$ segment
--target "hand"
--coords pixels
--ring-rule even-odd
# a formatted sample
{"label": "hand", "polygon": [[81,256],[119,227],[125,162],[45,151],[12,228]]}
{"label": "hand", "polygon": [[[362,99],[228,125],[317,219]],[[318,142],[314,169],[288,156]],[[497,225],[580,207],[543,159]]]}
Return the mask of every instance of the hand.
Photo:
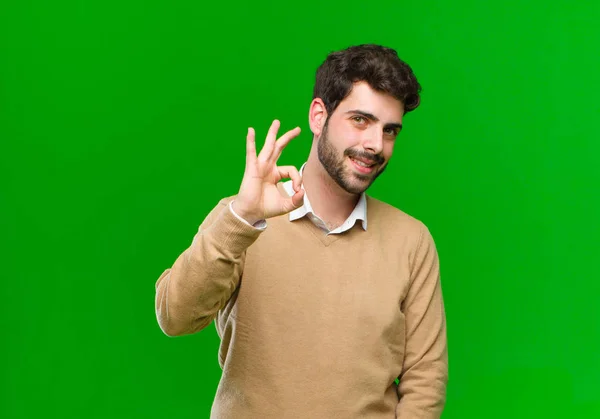
{"label": "hand", "polygon": [[[246,165],[244,175],[239,192],[232,205],[235,212],[251,224],[261,220],[288,213],[303,205],[304,192],[301,188],[301,179],[298,170],[292,166],[277,166],[276,164],[283,150],[290,141],[299,135],[300,131],[299,127],[287,132],[278,141],[276,138],[280,124],[279,120],[274,120],[269,130],[265,144],[257,158],[256,154],[255,133],[253,128],[248,129],[246,148]],[[277,182],[287,178],[292,179],[294,195],[290,197],[282,195],[277,188]]]}

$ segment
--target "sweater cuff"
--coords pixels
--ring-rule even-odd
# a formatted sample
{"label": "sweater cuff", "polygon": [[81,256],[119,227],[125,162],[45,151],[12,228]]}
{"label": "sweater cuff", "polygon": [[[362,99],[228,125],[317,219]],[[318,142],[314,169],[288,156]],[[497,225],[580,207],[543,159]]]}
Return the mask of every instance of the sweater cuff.
{"label": "sweater cuff", "polygon": [[232,205],[234,201],[230,201],[230,202],[228,206],[232,213],[240,220],[249,226],[252,226],[258,229],[262,230],[266,229],[267,223],[266,225],[266,220],[260,220],[256,222],[256,223],[252,225],[247,221],[237,214],[233,208]]}
{"label": "sweater cuff", "polygon": [[231,209],[223,209],[215,221],[209,228],[210,234],[222,248],[235,254],[241,254],[255,241],[264,230],[264,228],[260,229],[252,226],[247,222],[239,217]]}

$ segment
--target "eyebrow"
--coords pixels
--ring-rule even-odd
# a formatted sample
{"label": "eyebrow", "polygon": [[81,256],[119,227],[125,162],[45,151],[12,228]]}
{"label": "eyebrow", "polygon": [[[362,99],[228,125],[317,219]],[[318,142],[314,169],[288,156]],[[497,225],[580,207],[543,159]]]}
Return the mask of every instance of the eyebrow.
{"label": "eyebrow", "polygon": [[[347,110],[346,114],[358,114],[362,116],[375,122],[377,122],[380,120],[376,116],[368,112],[363,111],[356,109],[348,111]],[[387,128],[391,128],[398,129],[398,131],[402,130],[402,124],[400,123],[387,123],[389,124],[385,124],[384,129]]]}

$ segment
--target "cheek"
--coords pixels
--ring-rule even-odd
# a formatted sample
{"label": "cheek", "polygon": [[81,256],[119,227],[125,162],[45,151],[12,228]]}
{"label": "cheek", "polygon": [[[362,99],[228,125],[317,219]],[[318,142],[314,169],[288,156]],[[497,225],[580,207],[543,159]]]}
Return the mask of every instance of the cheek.
{"label": "cheek", "polygon": [[343,149],[354,148],[361,144],[362,139],[359,132],[355,129],[349,126],[345,126],[340,129],[337,135],[339,142]]}

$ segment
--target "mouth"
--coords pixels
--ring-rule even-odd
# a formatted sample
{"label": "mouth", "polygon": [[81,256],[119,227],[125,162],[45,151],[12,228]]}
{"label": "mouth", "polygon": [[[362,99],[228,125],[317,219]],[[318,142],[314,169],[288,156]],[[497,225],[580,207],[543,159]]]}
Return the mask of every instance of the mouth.
{"label": "mouth", "polygon": [[361,159],[350,157],[349,158],[349,159],[352,164],[360,173],[367,174],[371,173],[375,170],[376,163],[365,159]]}

